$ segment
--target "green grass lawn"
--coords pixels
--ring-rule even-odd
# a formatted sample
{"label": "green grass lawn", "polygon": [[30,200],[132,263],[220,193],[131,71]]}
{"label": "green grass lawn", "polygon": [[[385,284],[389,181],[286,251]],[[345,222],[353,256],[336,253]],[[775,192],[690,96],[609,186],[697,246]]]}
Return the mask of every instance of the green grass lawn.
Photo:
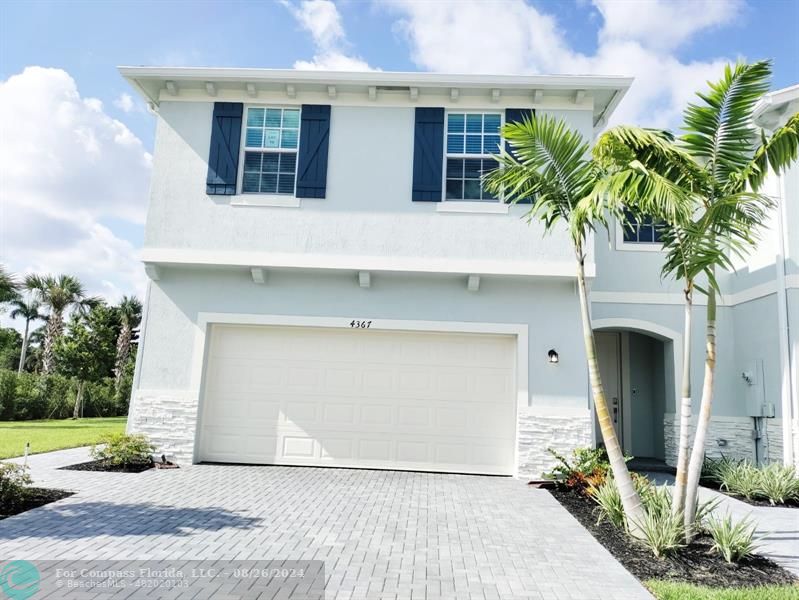
{"label": "green grass lawn", "polygon": [[30,453],[39,453],[95,444],[101,436],[110,433],[124,432],[127,417],[121,417],[54,420],[10,421],[0,422],[0,460],[23,455],[26,442],[30,442]]}
{"label": "green grass lawn", "polygon": [[645,584],[658,600],[799,600],[799,585],[785,585],[769,586],[741,589],[722,589],[663,581],[651,580]]}

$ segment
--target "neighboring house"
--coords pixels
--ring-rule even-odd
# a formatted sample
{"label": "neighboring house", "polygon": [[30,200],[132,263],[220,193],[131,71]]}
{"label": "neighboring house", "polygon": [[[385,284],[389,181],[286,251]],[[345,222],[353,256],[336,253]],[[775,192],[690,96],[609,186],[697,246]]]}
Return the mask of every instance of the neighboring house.
{"label": "neighboring house", "polygon": [[[128,429],[147,433],[162,452],[177,460],[383,468],[537,476],[552,463],[547,448],[563,451],[596,442],[575,289],[573,252],[565,233],[544,237],[541,225],[525,222],[525,205],[510,206],[480,190],[479,173],[492,165],[502,123],[541,113],[562,117],[589,140],[601,129],[631,83],[629,78],[581,76],[465,76],[419,73],[337,73],[240,69],[122,67],[121,72],[158,113],[151,196],[142,257],[150,278]],[[593,307],[606,374],[618,403],[619,429],[626,449],[642,456],[663,457],[673,453],[674,366],[678,364],[681,321],[679,286],[659,280],[660,258],[644,224],[631,241],[599,239],[586,271],[594,280]],[[740,371],[767,372],[754,378],[780,416],[779,392],[769,388],[779,351],[775,292],[756,301],[775,304],[753,328],[773,349],[737,349],[731,329],[746,318],[748,287],[725,297],[717,406],[730,450],[755,456]],[[774,418],[760,421],[776,454]]]}

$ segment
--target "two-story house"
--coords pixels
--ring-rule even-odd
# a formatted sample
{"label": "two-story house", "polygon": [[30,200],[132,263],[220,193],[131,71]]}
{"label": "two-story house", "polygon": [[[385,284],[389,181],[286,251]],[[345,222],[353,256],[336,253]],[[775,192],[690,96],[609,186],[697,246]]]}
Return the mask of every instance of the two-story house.
{"label": "two-story house", "polygon": [[[501,125],[534,114],[558,115],[590,141],[603,126],[631,83],[630,78],[583,76],[468,76],[422,73],[345,73],[234,69],[122,67],[121,72],[158,114],[151,193],[142,257],[150,280],[133,391],[129,430],[147,433],[161,452],[182,462],[202,461],[379,468],[537,476],[552,462],[546,448],[562,451],[596,442],[575,287],[573,251],[565,234],[544,236],[541,225],[525,220],[525,205],[509,205],[482,190],[479,174],[493,164],[492,154],[502,145]],[[615,405],[619,432],[629,452],[666,459],[671,451],[681,336],[679,286],[661,282],[653,229],[644,224],[608,243],[601,236],[586,269],[594,280],[593,307],[605,374]],[[754,426],[732,399],[727,409]]]}

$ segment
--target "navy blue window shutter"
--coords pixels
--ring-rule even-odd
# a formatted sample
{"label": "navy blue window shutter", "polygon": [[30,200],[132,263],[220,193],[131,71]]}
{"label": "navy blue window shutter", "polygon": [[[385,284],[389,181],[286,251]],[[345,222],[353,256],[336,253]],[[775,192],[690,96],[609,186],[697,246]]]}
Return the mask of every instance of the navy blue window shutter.
{"label": "navy blue window shutter", "polygon": [[328,153],[331,109],[330,105],[302,105],[296,196],[300,198],[325,198],[328,160]]}
{"label": "navy blue window shutter", "polygon": [[216,102],[214,106],[206,186],[206,193],[210,195],[235,195],[238,170],[243,108],[243,103]]}
{"label": "navy blue window shutter", "polygon": [[421,201],[440,202],[442,198],[442,191],[444,128],[445,113],[444,108],[415,108],[415,120],[412,201]]}
{"label": "navy blue window shutter", "polygon": [[[527,119],[532,119],[535,115],[534,109],[524,108],[521,109],[517,108],[507,108],[505,112],[505,124],[516,122],[520,123]],[[532,198],[525,198],[517,201],[516,204],[532,204]],[[505,149],[509,154],[513,155],[510,144],[506,142],[505,145]]]}

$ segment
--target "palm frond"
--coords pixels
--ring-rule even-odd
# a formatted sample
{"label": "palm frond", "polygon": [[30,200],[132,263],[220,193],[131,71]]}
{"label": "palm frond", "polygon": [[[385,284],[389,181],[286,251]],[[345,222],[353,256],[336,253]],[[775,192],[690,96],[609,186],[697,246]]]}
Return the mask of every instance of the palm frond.
{"label": "palm frond", "polygon": [[796,160],[799,154],[799,112],[788,119],[785,125],[773,133],[770,138],[766,138],[765,133],[761,133],[761,145],[757,148],[751,161],[741,172],[739,178],[742,183],[747,183],[752,190],[759,190],[768,172],[769,166],[773,172],[779,173]]}

